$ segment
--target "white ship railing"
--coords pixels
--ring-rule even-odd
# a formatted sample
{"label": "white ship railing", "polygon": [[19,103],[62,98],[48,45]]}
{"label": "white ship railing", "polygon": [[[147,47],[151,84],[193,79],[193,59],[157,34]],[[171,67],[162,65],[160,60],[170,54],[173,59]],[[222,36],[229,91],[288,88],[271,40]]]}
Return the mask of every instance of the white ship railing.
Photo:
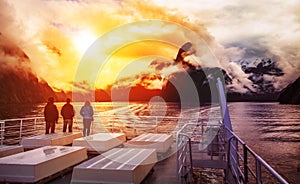
{"label": "white ship railing", "polygon": [[[219,93],[222,120],[218,126],[214,127],[214,125],[205,124],[201,122],[194,124],[189,123],[184,126],[178,131],[176,136],[177,156],[177,173],[178,177],[182,178],[188,182],[194,167],[207,168],[224,169],[225,173],[224,182],[232,184],[257,183],[257,184],[266,183],[276,183],[287,184],[288,182],[283,178],[268,164],[245,144],[237,135],[233,133],[231,122],[227,105],[226,97],[223,84],[220,78],[217,78],[217,85]],[[213,130],[211,135],[203,133],[208,130]],[[212,136],[216,138],[209,138]],[[197,146],[193,146],[194,143]],[[214,159],[215,156],[218,159]]]}
{"label": "white ship railing", "polygon": [[227,168],[226,172],[227,180],[231,184],[233,179],[237,183],[255,183],[259,184],[264,183],[276,183],[287,184],[288,182],[277,172],[264,160],[245,144],[235,133],[230,130],[226,128],[226,130],[231,136],[227,143],[228,147],[227,154]]}
{"label": "white ship railing", "polygon": [[31,118],[18,118],[10,119],[0,120],[0,133],[1,131],[0,138],[0,143],[1,145],[8,144],[14,144],[18,143],[20,139],[24,136],[27,136],[37,134],[39,130],[41,130],[44,125],[43,120],[44,122],[44,117],[35,117]]}
{"label": "white ship railing", "polygon": [[[217,160],[224,158],[224,148],[220,149],[221,145],[213,145],[218,147],[218,150],[208,149],[209,145],[212,145],[213,140],[219,132],[220,126],[220,119],[216,118],[199,118],[198,122],[192,123],[187,123],[178,130],[176,134],[176,147],[177,175],[180,180],[184,180],[184,182],[192,183],[192,179],[193,167],[199,163],[194,164],[194,162],[198,162],[199,160],[194,159],[196,155],[205,155],[205,159],[212,161],[216,158],[212,156],[216,154],[220,156],[220,159],[218,156]],[[216,162],[210,162],[215,165]]]}
{"label": "white ship railing", "polygon": [[[198,123],[190,123],[185,125],[177,132],[176,139],[176,146],[177,150],[176,154],[177,158],[177,176],[186,182],[192,182],[192,178],[193,168],[207,168],[224,169],[225,178],[224,179],[225,183],[236,184],[257,183],[255,184],[268,183],[276,183],[287,184],[288,182],[265,161],[245,144],[239,137],[226,127],[215,125],[210,125],[202,121]],[[213,134],[218,137],[217,142],[208,143],[207,141],[211,140],[208,132],[206,131],[210,129],[220,129],[217,133]],[[231,135],[228,141],[224,138],[229,134]],[[213,146],[218,146],[218,149],[212,149]],[[205,148],[199,150],[200,147]],[[198,156],[200,152],[201,156]],[[195,150],[195,145],[197,146]]]}
{"label": "white ship railing", "polygon": [[[111,133],[121,132],[125,133],[129,139],[130,139],[142,133],[173,133],[175,138],[175,132],[182,127],[185,122],[195,122],[194,118],[184,117],[162,116],[139,116],[134,119],[130,120],[130,117],[126,116],[104,115],[95,115],[91,128],[91,133],[104,132],[113,132]],[[0,145],[18,144],[22,138],[22,137],[26,137],[45,133],[45,124],[44,117],[32,117],[28,118],[20,118],[8,119],[0,120]],[[76,117],[74,118],[73,129],[80,131],[82,130],[82,119]],[[60,117],[56,126],[56,132],[62,131],[62,127],[63,121],[61,117]]]}

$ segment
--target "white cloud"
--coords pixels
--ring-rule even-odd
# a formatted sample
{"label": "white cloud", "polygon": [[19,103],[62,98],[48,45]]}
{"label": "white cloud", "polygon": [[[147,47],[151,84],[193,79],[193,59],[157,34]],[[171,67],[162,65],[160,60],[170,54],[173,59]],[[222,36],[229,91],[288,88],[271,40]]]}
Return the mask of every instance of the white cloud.
{"label": "white cloud", "polygon": [[[15,41],[29,56],[37,73],[48,81],[55,81],[64,78],[64,74],[58,71],[57,78],[47,78],[47,73],[55,73],[59,67],[74,69],[74,61],[60,60],[53,53],[41,52],[43,44],[42,33],[52,27],[56,32],[52,35],[63,39],[67,42],[69,38],[69,31],[88,27],[98,35],[102,34],[119,25],[140,19],[155,18],[159,19],[168,17],[167,21],[182,21],[178,23],[186,23],[201,34],[211,47],[216,47],[211,49],[216,53],[218,58],[226,58],[221,64],[225,69],[230,68],[229,61],[234,61],[248,57],[269,57],[276,58],[278,66],[287,74],[277,79],[276,86],[281,87],[297,78],[300,72],[300,3],[296,0],[283,1],[277,0],[246,1],[242,0],[191,0],[187,1],[179,0],[163,0],[141,1],[130,0],[118,1],[107,1],[103,0],[93,1],[41,1],[29,0],[25,1],[11,0],[9,1],[0,1],[0,31]],[[236,72],[232,71],[234,75],[241,75],[240,81],[246,77],[235,67]],[[62,54],[70,54],[72,47],[68,49]],[[58,50],[61,43],[55,43]]]}
{"label": "white cloud", "polygon": [[232,78],[232,84],[228,85],[229,89],[230,87],[232,91],[244,93],[249,92],[249,90],[253,92],[255,92],[255,87],[254,89],[252,81],[248,79],[249,75],[244,73],[239,65],[233,62],[230,62],[227,69],[228,69],[229,74]]}

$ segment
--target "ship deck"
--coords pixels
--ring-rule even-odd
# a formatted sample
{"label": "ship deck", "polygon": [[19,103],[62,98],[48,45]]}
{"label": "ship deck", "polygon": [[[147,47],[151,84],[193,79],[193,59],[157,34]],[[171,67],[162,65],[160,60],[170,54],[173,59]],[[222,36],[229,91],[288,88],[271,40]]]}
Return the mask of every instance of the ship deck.
{"label": "ship deck", "polygon": [[[140,167],[144,167],[140,165],[138,170],[142,170],[142,172],[146,172],[145,176],[138,181],[138,183],[181,183],[176,173],[176,144],[171,135],[169,134],[142,134],[144,135],[138,136],[134,143],[133,148],[127,148],[133,145],[127,145],[117,146],[119,150],[133,149],[137,148],[143,150],[154,150],[153,153],[155,153],[155,159],[151,157],[151,162],[155,163],[151,167],[148,171]],[[55,172],[44,175],[29,182],[35,182],[38,180],[39,183],[48,183],[52,184],[61,183],[61,184],[70,183],[77,179],[81,180],[81,178],[74,178],[74,172],[77,166],[81,165],[85,162],[97,159],[95,158],[107,153],[99,152],[88,152],[88,158],[81,158],[84,159],[78,162],[70,167],[63,167]],[[29,140],[34,139],[29,143],[34,143],[35,146],[37,141],[39,143],[43,140],[53,140],[48,137],[38,136],[38,140],[36,135]],[[23,155],[27,155],[38,150],[43,150],[45,149],[44,145],[40,145],[39,144],[40,148],[29,149],[29,150],[22,153]],[[54,142],[58,144],[67,142],[62,140],[63,138],[67,139],[69,137],[66,135],[61,137],[59,142]],[[105,141],[109,141],[111,139],[107,139],[107,134],[95,134],[96,138],[101,135],[105,137]],[[147,148],[138,148],[138,146],[142,146],[145,141],[147,142]],[[103,139],[99,140],[94,138],[91,140],[101,142],[96,145],[103,144]],[[107,172],[115,172],[111,175],[115,175],[119,172],[118,168],[117,170],[110,170]],[[41,159],[36,159],[43,161],[45,152],[41,151]],[[90,172],[90,169],[86,170],[84,167],[80,168],[82,171],[79,172]],[[74,147],[74,145],[66,144],[65,149]],[[24,162],[18,164],[27,165],[27,162],[23,161]],[[81,148],[87,149],[86,145],[82,145]],[[105,176],[106,180],[110,180],[109,176]],[[56,135],[56,133],[55,135],[51,135],[54,140]],[[113,134],[109,136],[115,135],[119,137],[119,134]],[[95,172],[99,172],[100,170],[95,169]],[[122,143],[123,142],[118,139],[118,142]],[[48,141],[48,142],[52,144],[53,141]],[[74,139],[75,141],[82,138]],[[149,149],[151,146],[152,144],[153,148]],[[10,175],[15,176],[14,173]],[[50,147],[56,147],[51,145]],[[30,167],[36,167],[35,165]],[[36,174],[30,174],[34,176]],[[76,176],[78,177],[78,172]],[[86,140],[90,140],[90,138]],[[24,141],[22,143],[26,143]],[[3,166],[3,168],[7,166]],[[148,162],[147,160],[144,161]]]}

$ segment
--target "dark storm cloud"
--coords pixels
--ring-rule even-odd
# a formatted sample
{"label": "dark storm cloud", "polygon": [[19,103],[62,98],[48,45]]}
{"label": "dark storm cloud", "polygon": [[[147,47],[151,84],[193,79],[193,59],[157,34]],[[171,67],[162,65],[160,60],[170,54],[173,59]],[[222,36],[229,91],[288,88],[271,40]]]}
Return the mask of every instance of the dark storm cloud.
{"label": "dark storm cloud", "polygon": [[233,47],[238,48],[245,51],[244,52],[242,58],[258,58],[271,57],[272,55],[272,54],[267,46],[263,45],[261,42],[262,37],[250,37],[236,42],[232,42],[223,46],[225,46],[225,48],[229,48]]}

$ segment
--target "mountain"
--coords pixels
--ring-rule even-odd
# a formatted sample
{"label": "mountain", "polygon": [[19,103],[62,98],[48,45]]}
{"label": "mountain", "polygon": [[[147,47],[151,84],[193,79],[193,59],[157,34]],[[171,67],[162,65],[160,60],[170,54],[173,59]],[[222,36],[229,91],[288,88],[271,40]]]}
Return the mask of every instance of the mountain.
{"label": "mountain", "polygon": [[[104,90],[100,89],[95,89],[95,101],[125,100],[134,101],[148,101],[155,96],[162,96],[166,101],[181,102],[192,104],[206,103],[219,99],[213,95],[217,90],[215,85],[217,76],[224,80],[224,84],[231,84],[232,78],[223,69],[216,67],[208,68],[196,66],[192,63],[188,62],[184,58],[186,54],[193,54],[191,49],[191,44],[187,43],[180,48],[177,56],[173,63],[165,66],[179,65],[183,66],[184,70],[175,72],[169,75],[162,89],[150,89],[140,83],[133,87],[128,86],[121,89],[113,89],[115,95],[112,99],[111,93],[111,89]],[[54,92],[47,82],[39,79],[30,67],[30,59],[23,50],[11,41],[6,38],[0,33],[0,104],[10,104],[31,103],[46,102],[48,97],[52,96],[58,101],[64,101],[67,97],[72,97],[72,92]],[[244,73],[248,74],[250,80],[255,91],[250,90],[246,93],[241,93],[228,90],[227,93],[228,101],[276,101],[279,93],[273,86],[273,80],[268,80],[285,74],[276,66],[276,62],[269,58],[264,58],[250,61],[246,60],[238,61]],[[299,103],[299,78],[295,83],[282,92],[279,99],[281,103]],[[194,100],[199,98],[199,102]],[[149,80],[152,78],[149,75]]]}
{"label": "mountain", "polygon": [[227,84],[231,82],[231,78],[227,75],[225,71],[220,68],[217,67],[213,68],[192,68],[186,72],[177,72],[171,75],[168,80],[162,91],[162,97],[167,101],[179,102],[184,103],[191,105],[196,105],[205,103],[216,102],[219,100],[218,94],[218,90],[216,84],[216,80],[218,76],[222,79],[226,79],[223,82]]}
{"label": "mountain", "polygon": [[270,58],[261,58],[263,59],[258,59],[250,61],[244,60],[241,61],[241,67],[244,72],[248,74],[251,73],[257,75],[267,74],[269,75],[276,76],[280,76],[284,75],[284,74],[281,69],[280,69],[276,66],[276,62]]}
{"label": "mountain", "polygon": [[247,78],[253,82],[253,86],[255,86],[257,95],[258,94],[272,94],[277,92],[278,93],[275,88],[272,80],[266,80],[266,78],[275,78],[281,76],[285,75],[284,74],[282,70],[276,66],[276,61],[271,59],[272,58],[261,58],[263,59],[248,60],[244,60],[240,61],[240,63],[242,70],[249,75],[249,78]]}
{"label": "mountain", "polygon": [[30,60],[28,56],[15,44],[5,37],[0,33],[0,94],[1,92],[0,100],[0,104],[10,104],[29,103],[46,102],[49,96],[56,97],[55,93],[49,85],[44,81],[40,81],[35,74],[31,71],[30,66]]}
{"label": "mountain", "polygon": [[2,68],[0,68],[1,73],[0,80],[0,91],[1,95],[0,100],[0,104],[4,104],[27,103],[31,103],[46,102],[46,99],[51,96],[55,96],[54,92],[53,91],[49,85],[45,82],[39,82],[36,76],[31,73],[25,73],[28,76],[24,77],[24,73],[21,72],[16,73],[15,71],[6,69],[4,72]]}
{"label": "mountain", "polygon": [[[96,92],[96,97],[96,101],[102,101],[106,100],[117,101],[128,101],[132,102],[143,101],[148,101],[153,97],[162,95],[161,94],[161,90],[159,89],[148,89],[145,87],[139,84],[138,84],[134,86],[120,87],[111,89],[111,93],[106,92],[102,91],[101,94],[103,95],[99,95],[98,96]],[[98,92],[98,94],[100,93],[99,92],[97,89]],[[97,100],[97,99],[101,99],[99,100]],[[111,96],[108,95],[110,94]]]}
{"label": "mountain", "polygon": [[283,104],[300,104],[300,76],[298,79],[291,84],[289,85],[283,90],[282,91],[279,96],[278,101]]}
{"label": "mountain", "polygon": [[104,102],[111,101],[110,93],[109,93],[104,90],[100,89],[96,89],[95,92],[95,101],[100,102]]}
{"label": "mountain", "polygon": [[243,72],[248,75],[248,79],[251,83],[251,91],[249,88],[248,92],[244,93],[229,90],[227,94],[228,101],[277,101],[280,91],[274,87],[274,83],[276,80],[276,78],[284,75],[283,71],[277,67],[276,61],[269,58],[259,58],[253,60],[247,59],[241,60],[237,62],[239,66],[240,65]]}
{"label": "mountain", "polygon": [[[198,98],[201,103],[211,102],[213,100],[218,100],[218,98],[213,96],[217,93],[216,84],[216,79],[218,75],[222,78],[227,86],[227,101],[276,101],[279,94],[279,92],[274,86],[274,82],[276,78],[284,75],[283,71],[277,67],[276,61],[270,58],[246,59],[235,62],[233,65],[241,68],[233,68],[233,70],[241,70],[239,71],[233,71],[233,73],[228,73],[224,70],[218,67],[204,68],[184,58],[186,55],[193,54],[193,45],[189,42],[181,47],[174,62],[179,65],[183,66],[186,70],[183,72],[172,73],[162,92],[162,96],[168,101],[184,101],[192,104],[194,99]],[[195,103],[198,104],[197,100]]]}

